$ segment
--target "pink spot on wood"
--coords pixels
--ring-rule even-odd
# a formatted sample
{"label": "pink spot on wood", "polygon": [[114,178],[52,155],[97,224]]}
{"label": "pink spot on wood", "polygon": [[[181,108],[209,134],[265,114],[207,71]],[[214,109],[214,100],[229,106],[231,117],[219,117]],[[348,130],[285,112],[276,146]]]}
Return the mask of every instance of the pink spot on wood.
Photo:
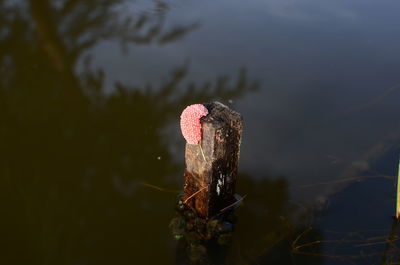
{"label": "pink spot on wood", "polygon": [[202,137],[200,118],[208,114],[208,110],[204,105],[200,104],[194,104],[185,108],[180,116],[181,120],[180,119],[181,130],[184,137],[189,144],[198,144]]}

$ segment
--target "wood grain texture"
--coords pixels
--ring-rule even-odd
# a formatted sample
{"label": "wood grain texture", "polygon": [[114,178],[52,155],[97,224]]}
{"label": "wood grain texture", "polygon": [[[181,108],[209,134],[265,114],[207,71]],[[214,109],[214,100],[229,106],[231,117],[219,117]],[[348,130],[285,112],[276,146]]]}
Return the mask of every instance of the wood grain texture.
{"label": "wood grain texture", "polygon": [[204,104],[209,111],[209,114],[201,119],[202,129],[202,139],[199,145],[186,144],[185,158],[186,162],[186,169],[184,173],[184,195],[183,199],[186,205],[194,209],[200,217],[210,218],[217,214],[223,209],[231,204],[235,201],[235,188],[239,161],[243,124],[242,116],[219,102],[216,102],[208,104]]}

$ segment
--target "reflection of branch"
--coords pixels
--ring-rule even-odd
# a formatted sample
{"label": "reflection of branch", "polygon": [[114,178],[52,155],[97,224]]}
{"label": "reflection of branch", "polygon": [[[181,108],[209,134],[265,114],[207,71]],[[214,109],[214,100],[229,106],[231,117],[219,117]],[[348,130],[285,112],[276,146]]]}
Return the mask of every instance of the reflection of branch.
{"label": "reflection of branch", "polygon": [[68,57],[67,53],[63,46],[62,42],[59,37],[55,26],[54,21],[51,20],[52,16],[52,12],[49,5],[49,2],[45,0],[38,1],[34,0],[30,0],[30,5],[33,19],[35,23],[35,27],[38,37],[41,42],[44,49],[52,61],[54,66],[59,72],[64,73],[69,70],[70,66],[66,61]]}
{"label": "reflection of branch", "polygon": [[[158,102],[153,107],[162,111],[164,115],[164,121],[167,122],[171,115],[176,115],[177,111],[187,105],[188,105],[194,101],[201,102],[207,102],[213,100],[225,100],[239,98],[243,96],[246,93],[257,90],[259,86],[257,82],[248,82],[246,71],[242,69],[236,82],[232,85],[230,85],[227,78],[218,78],[214,85],[209,82],[201,86],[198,86],[192,83],[183,93],[180,90],[180,86],[187,74],[187,69],[188,65],[185,65],[172,71],[170,80],[156,89],[150,86],[146,90],[144,94],[149,102]],[[121,93],[125,93],[131,91],[137,91],[141,89],[133,87],[128,87],[118,82],[115,89]]]}
{"label": "reflection of branch", "polygon": [[71,50],[75,56],[74,59],[85,49],[89,48],[102,39],[111,39],[119,41],[124,44],[132,43],[139,44],[148,44],[152,42],[157,42],[161,44],[167,43],[178,40],[188,33],[194,30],[198,27],[197,23],[186,26],[177,26],[168,31],[164,32],[163,28],[165,17],[165,3],[163,4],[164,8],[160,8],[160,2],[155,0],[154,7],[154,12],[133,15],[129,14],[125,15],[115,8],[122,3],[120,0],[116,1],[112,0],[89,0],[84,2],[73,0],[65,1],[63,7],[58,12],[60,17],[59,22],[62,29],[62,34],[69,42],[77,45]]}
{"label": "reflection of branch", "polygon": [[[341,178],[332,181],[326,182],[322,182],[291,187],[291,189],[306,188],[325,185],[339,184],[350,183],[356,180],[360,180],[372,178],[393,178],[393,176],[381,175],[382,174],[370,175],[364,175],[367,174],[371,174],[370,165],[376,161],[381,158],[391,150],[400,146],[400,127],[398,127],[393,129],[381,139],[373,145],[363,154],[357,159],[350,163],[338,176],[341,176]],[[333,188],[339,188],[338,186]]]}
{"label": "reflection of branch", "polygon": [[[195,30],[198,26],[197,22],[188,26],[177,26],[168,31],[163,32],[163,27],[165,18],[164,9],[160,10],[159,3],[154,4],[156,12],[147,14],[139,14],[136,19],[130,16],[123,18],[115,7],[122,1],[102,0],[98,1],[90,0],[84,2],[80,1],[72,0],[61,1],[62,4],[60,8],[54,5],[48,0],[30,0],[30,6],[33,20],[34,20],[38,37],[54,68],[63,75],[65,79],[71,81],[73,85],[69,86],[78,94],[83,95],[75,76],[73,70],[78,59],[84,51],[88,50],[101,40],[108,39],[114,39],[126,43],[146,44],[155,41],[162,44],[178,40],[191,31]],[[169,93],[168,86],[165,93]],[[179,74],[176,79],[179,83]]]}
{"label": "reflection of branch", "polygon": [[365,102],[367,103],[356,106],[355,106],[345,111],[341,114],[339,115],[343,116],[346,116],[352,113],[362,111],[377,105],[379,104],[385,99],[390,96],[394,93],[400,90],[400,83],[399,83],[395,85],[386,89],[385,90],[383,94],[379,95],[373,99],[368,102]]}
{"label": "reflection of branch", "polygon": [[245,92],[251,91],[255,91],[259,89],[259,82],[249,82],[247,79],[247,73],[244,68],[240,70],[238,78],[236,82],[231,86],[228,78],[224,77],[219,77],[216,81],[214,86],[210,83],[205,83],[199,90],[194,84],[190,84],[185,94],[182,95],[182,101],[189,103],[193,97],[193,93],[197,92],[197,97],[196,97],[199,102],[205,102],[209,99],[209,95],[213,93],[217,94],[220,99],[227,100],[232,98],[239,97],[243,96]]}
{"label": "reflection of branch", "polygon": [[[130,231],[141,240],[134,240],[130,245],[141,250],[147,250],[142,243],[148,236],[146,229],[131,230],[132,228],[164,218],[165,211],[158,211],[150,218],[148,206],[169,207],[169,201],[145,188],[132,190],[143,176],[160,186],[142,184],[148,188],[164,191],[181,171],[180,166],[172,157],[163,130],[172,119],[176,119],[183,106],[200,98],[205,101],[226,97],[236,99],[250,91],[252,82],[242,72],[237,83],[233,85],[209,82],[209,88],[206,92],[201,90],[201,85],[192,85],[195,89],[191,95],[182,90],[182,82],[186,76],[187,66],[182,67],[173,73],[169,81],[152,90],[145,87],[128,87],[121,84],[117,92],[109,94],[102,93],[105,72],[80,67],[80,80],[75,73],[77,59],[88,49],[107,36],[101,30],[109,31],[112,25],[116,25],[109,17],[100,25],[92,25],[80,31],[82,35],[80,40],[64,34],[71,27],[79,26],[80,21],[68,21],[58,15],[56,1],[46,0],[30,0],[31,5],[17,10],[6,26],[8,33],[0,43],[0,68],[7,68],[0,83],[0,110],[2,114],[0,136],[7,141],[2,144],[0,167],[6,173],[0,181],[2,200],[11,207],[1,207],[6,216],[11,216],[9,228],[5,238],[14,238],[4,250],[19,249],[24,253],[34,253],[35,259],[40,260],[46,259],[46,263],[55,264],[68,252],[71,259],[81,259],[82,253],[90,253],[92,248],[99,249],[109,242],[125,242],[117,239],[121,232]],[[90,1],[58,0],[57,4],[70,3],[64,11],[66,15],[80,8],[87,11],[106,1]],[[84,231],[88,239],[97,237],[103,223],[110,224],[111,230],[102,231],[102,237],[108,240],[95,240],[90,247],[82,239],[80,231]],[[75,103],[65,97],[66,92],[85,96],[80,109]],[[104,263],[113,263],[118,253],[111,249],[111,255],[104,256]],[[156,239],[148,249],[161,249],[163,242]],[[156,234],[164,235],[164,227],[157,225],[151,229]],[[87,255],[87,263],[96,263],[99,255]],[[33,244],[17,244],[25,241],[29,234]],[[154,158],[158,156],[164,157],[156,165]],[[181,35],[176,32],[165,39],[176,40],[173,34]],[[22,233],[12,233],[22,226]],[[3,13],[0,0],[0,21]],[[5,258],[13,263],[15,257]],[[61,237],[63,248],[58,248]],[[146,252],[138,258],[144,260]],[[156,43],[162,34],[153,39]],[[111,35],[118,40],[119,35]],[[25,220],[23,224],[15,220]],[[144,29],[148,28],[143,20]]]}
{"label": "reflection of branch", "polygon": [[393,148],[399,146],[400,138],[400,127],[397,127],[388,133],[384,138],[379,141],[374,145],[358,159],[352,163],[349,167],[345,169],[342,175],[351,177],[353,176],[357,176],[362,173],[368,170],[370,164],[380,158]]}
{"label": "reflection of branch", "polygon": [[382,175],[374,175],[372,176],[360,176],[344,178],[336,179],[332,181],[322,182],[301,185],[289,187],[291,189],[300,189],[309,188],[326,185],[332,185],[340,183],[344,183],[357,181],[366,179],[383,178],[389,179],[393,179],[395,178],[394,176]]}
{"label": "reflection of branch", "polygon": [[163,44],[175,41],[182,38],[185,35],[189,32],[194,30],[198,28],[199,26],[198,22],[193,24],[185,27],[178,27],[172,28],[172,30],[163,35],[159,38],[159,44]]}
{"label": "reflection of branch", "polygon": [[396,257],[394,256],[390,256],[389,253],[395,253],[398,255],[399,250],[397,246],[394,242],[400,239],[397,235],[396,236],[399,226],[400,223],[397,218],[394,218],[393,221],[391,230],[389,234],[385,243],[386,243],[385,249],[382,261],[382,265],[390,264],[394,264],[396,263],[392,263]]}
{"label": "reflection of branch", "polygon": [[[317,240],[300,244],[297,243],[312,230],[312,228],[308,228],[300,234],[291,244],[292,252],[296,254],[312,256],[319,256],[328,258],[345,260],[349,261],[364,258],[369,258],[383,255],[383,260],[382,265],[391,264],[398,264],[396,263],[392,263],[397,256],[389,256],[389,254],[398,254],[398,248],[396,244],[400,239],[396,234],[398,227],[398,223],[396,219],[388,236],[387,235],[377,236],[366,238],[362,236],[363,231],[356,232],[352,232],[346,235],[346,233],[342,239],[334,240]],[[311,251],[307,251],[306,248],[317,245],[324,245],[326,249],[331,244],[335,244],[339,245],[346,244],[345,249],[354,249],[354,254],[339,254],[336,250],[331,253],[319,253]],[[387,244],[384,252],[372,251],[370,249],[360,250],[360,248],[374,247],[383,244]],[[360,238],[352,239],[355,235],[360,235]],[[364,233],[369,232],[374,232],[372,231],[364,231]]]}
{"label": "reflection of branch", "polygon": [[55,69],[63,76],[66,82],[70,82],[69,90],[64,92],[71,94],[73,94],[75,98],[83,99],[83,94],[78,83],[78,81],[73,72],[73,62],[71,61],[66,48],[62,40],[58,34],[58,32],[52,19],[52,11],[48,0],[43,0],[39,1],[35,0],[31,0],[30,3],[32,17],[35,23],[37,35],[43,47]]}

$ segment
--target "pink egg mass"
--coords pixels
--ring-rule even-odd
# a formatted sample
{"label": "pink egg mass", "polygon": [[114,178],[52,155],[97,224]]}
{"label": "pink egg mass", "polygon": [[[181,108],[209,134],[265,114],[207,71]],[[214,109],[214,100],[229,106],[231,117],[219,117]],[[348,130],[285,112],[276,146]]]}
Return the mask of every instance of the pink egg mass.
{"label": "pink egg mass", "polygon": [[202,137],[200,118],[208,114],[208,110],[204,105],[200,104],[194,104],[185,108],[182,113],[180,117],[180,124],[182,133],[188,144],[198,144]]}

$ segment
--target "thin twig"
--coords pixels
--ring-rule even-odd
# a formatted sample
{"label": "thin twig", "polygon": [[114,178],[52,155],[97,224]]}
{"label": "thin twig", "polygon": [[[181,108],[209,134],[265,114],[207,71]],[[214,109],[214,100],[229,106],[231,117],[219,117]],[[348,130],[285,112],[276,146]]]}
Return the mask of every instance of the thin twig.
{"label": "thin twig", "polygon": [[244,196],[235,202],[226,207],[219,211],[222,212],[228,209],[241,202],[242,200],[243,202],[243,199],[248,195],[244,195]]}
{"label": "thin twig", "polygon": [[178,190],[175,190],[165,189],[158,186],[146,183],[141,183],[142,185],[150,188],[155,189],[159,191],[166,192],[175,193],[179,193],[182,191]]}
{"label": "thin twig", "polygon": [[370,179],[379,178],[385,178],[390,179],[395,178],[394,176],[382,175],[376,175],[372,176],[362,176],[343,178],[337,179],[332,181],[315,183],[311,184],[307,184],[296,186],[292,186],[288,188],[291,189],[298,189],[309,188],[319,186],[336,184],[339,183],[350,182],[358,180]]}
{"label": "thin twig", "polygon": [[300,238],[306,234],[311,230],[312,230],[312,227],[308,227],[308,228],[304,230],[301,234],[300,233],[292,243],[292,245],[291,243],[292,249],[297,249],[298,247],[296,246],[297,242]]}
{"label": "thin twig", "polygon": [[185,199],[184,203],[186,204],[187,200],[188,201],[202,191],[208,187],[204,187],[199,190],[195,192],[186,199]]}
{"label": "thin twig", "polygon": [[198,145],[200,149],[202,155],[205,162],[207,163],[207,160],[206,159],[203,151],[200,142]]}

